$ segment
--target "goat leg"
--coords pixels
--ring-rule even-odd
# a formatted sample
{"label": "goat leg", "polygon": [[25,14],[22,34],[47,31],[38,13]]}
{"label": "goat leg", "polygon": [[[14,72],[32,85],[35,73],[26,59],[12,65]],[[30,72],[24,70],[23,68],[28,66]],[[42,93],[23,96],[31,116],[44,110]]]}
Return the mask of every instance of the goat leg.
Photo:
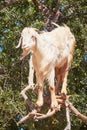
{"label": "goat leg", "polygon": [[67,88],[66,90],[67,85],[67,81],[68,71],[67,71],[63,73],[63,80],[62,78],[63,82],[61,93],[67,94]]}
{"label": "goat leg", "polygon": [[44,87],[40,86],[38,88],[38,99],[36,103],[37,107],[42,107],[43,105],[43,88]]}

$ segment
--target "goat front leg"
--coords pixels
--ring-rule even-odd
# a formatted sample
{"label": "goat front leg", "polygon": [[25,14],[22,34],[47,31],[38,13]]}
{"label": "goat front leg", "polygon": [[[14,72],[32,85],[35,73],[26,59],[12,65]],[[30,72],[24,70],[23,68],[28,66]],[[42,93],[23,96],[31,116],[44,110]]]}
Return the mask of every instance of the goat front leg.
{"label": "goat front leg", "polygon": [[37,81],[38,85],[38,98],[36,104],[38,107],[44,106],[43,105],[43,81],[41,80],[41,76],[36,74]]}
{"label": "goat front leg", "polygon": [[55,90],[54,82],[55,74],[54,69],[53,69],[50,74],[48,79],[49,83],[49,88],[51,95],[51,108],[53,109],[54,108],[58,108],[58,103],[56,99]]}
{"label": "goat front leg", "polygon": [[43,86],[39,86],[38,89],[38,98],[36,104],[38,107],[42,107],[43,105]]}
{"label": "goat front leg", "polygon": [[57,108],[58,107],[58,103],[56,99],[55,90],[55,86],[50,86],[49,89],[50,89],[51,97],[51,106],[52,110],[53,108]]}

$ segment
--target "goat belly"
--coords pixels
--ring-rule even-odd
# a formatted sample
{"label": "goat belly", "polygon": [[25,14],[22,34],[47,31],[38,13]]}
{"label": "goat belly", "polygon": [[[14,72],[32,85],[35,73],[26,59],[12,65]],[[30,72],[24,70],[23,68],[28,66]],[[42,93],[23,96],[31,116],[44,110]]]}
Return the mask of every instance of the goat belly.
{"label": "goat belly", "polygon": [[70,54],[70,53],[69,49],[65,48],[64,50],[58,52],[60,53],[57,55],[56,63],[55,67],[56,66],[59,68],[64,65]]}

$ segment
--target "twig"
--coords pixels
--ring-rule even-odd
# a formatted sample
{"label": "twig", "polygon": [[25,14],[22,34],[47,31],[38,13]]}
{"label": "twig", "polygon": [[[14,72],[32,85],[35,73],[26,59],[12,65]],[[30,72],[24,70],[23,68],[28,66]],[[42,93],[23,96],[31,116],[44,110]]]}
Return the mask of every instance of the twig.
{"label": "twig", "polygon": [[30,87],[34,88],[34,82],[33,84],[34,74],[34,70],[32,60],[32,54],[30,55],[29,64],[29,70],[28,83]]}

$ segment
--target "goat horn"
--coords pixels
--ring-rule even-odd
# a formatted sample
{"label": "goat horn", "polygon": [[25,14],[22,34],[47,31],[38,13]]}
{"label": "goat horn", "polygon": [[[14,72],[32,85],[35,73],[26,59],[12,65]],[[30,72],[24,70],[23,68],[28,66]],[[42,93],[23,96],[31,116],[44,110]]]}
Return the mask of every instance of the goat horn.
{"label": "goat horn", "polygon": [[53,22],[50,22],[57,27],[61,27],[59,25]]}
{"label": "goat horn", "polygon": [[17,46],[15,47],[18,48],[19,48],[22,42],[21,43],[22,38],[22,36],[19,40],[19,42]]}

